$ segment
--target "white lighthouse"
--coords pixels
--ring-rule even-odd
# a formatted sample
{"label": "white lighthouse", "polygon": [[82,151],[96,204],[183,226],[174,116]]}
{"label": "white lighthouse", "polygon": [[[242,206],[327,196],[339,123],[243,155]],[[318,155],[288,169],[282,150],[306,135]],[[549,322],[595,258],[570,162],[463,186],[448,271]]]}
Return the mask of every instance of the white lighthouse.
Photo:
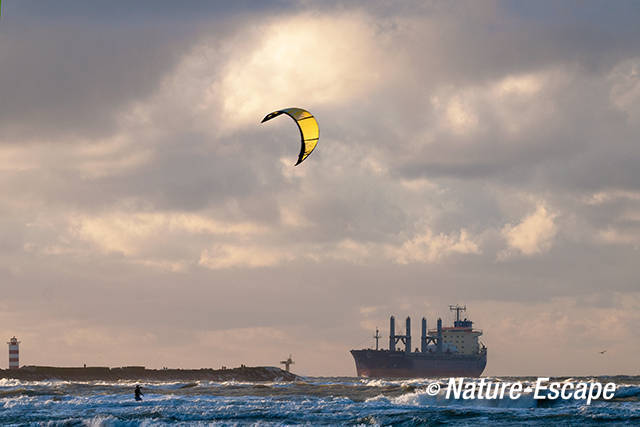
{"label": "white lighthouse", "polygon": [[19,369],[19,342],[15,336],[10,339],[10,341],[6,343],[9,345],[9,369]]}

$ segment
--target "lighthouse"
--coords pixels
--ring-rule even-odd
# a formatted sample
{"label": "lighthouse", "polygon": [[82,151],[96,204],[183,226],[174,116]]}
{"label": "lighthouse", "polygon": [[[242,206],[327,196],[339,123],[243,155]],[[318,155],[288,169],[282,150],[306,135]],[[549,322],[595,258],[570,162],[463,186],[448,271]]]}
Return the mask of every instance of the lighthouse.
{"label": "lighthouse", "polygon": [[10,339],[10,341],[6,343],[9,345],[9,369],[19,369],[19,342],[15,336]]}

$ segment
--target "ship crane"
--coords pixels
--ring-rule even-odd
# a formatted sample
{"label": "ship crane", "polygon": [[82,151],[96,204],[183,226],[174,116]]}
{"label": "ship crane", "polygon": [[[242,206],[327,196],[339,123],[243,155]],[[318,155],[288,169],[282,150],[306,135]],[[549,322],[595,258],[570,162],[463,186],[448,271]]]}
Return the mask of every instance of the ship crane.
{"label": "ship crane", "polygon": [[395,317],[391,315],[390,320],[389,350],[393,352],[396,351],[396,343],[402,342],[405,346],[405,352],[410,354],[411,350],[411,332],[410,334],[411,326],[410,317],[406,318],[406,335],[397,335],[395,332]]}
{"label": "ship crane", "polygon": [[290,354],[287,360],[281,361],[279,363],[285,366],[285,370],[286,372],[290,372],[290,365],[295,364],[295,363],[292,358],[292,355]]}

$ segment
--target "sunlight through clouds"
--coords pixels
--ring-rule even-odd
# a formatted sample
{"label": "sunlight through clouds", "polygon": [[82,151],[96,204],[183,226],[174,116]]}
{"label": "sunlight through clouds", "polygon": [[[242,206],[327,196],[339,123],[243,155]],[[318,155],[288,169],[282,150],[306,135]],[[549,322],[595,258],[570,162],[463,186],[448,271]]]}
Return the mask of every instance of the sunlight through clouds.
{"label": "sunlight through clouds", "polygon": [[225,65],[225,72],[219,84],[212,87],[212,94],[222,99],[225,125],[243,126],[251,123],[271,110],[292,105],[315,105],[343,103],[365,92],[378,82],[384,65],[378,61],[377,43],[371,22],[365,14],[353,13],[338,17],[319,14],[300,14],[268,22],[254,32],[241,34],[243,50]]}

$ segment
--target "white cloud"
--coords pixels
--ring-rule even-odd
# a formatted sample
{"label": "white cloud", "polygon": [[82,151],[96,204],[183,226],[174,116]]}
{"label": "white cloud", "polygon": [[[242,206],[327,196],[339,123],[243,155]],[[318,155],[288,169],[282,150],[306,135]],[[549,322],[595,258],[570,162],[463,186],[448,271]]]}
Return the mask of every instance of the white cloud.
{"label": "white cloud", "polygon": [[539,93],[543,87],[544,76],[539,74],[529,73],[531,74],[514,75],[510,75],[500,80],[494,84],[491,89],[496,95],[503,96],[515,96],[530,97]]}
{"label": "white cloud", "polygon": [[[265,256],[257,256],[256,250],[250,251],[241,247],[232,250],[235,246],[222,246],[228,249],[215,252],[223,255],[214,262],[212,252],[205,249],[214,241],[225,241],[231,239],[243,241],[251,237],[263,235],[266,231],[265,227],[249,222],[239,222],[219,221],[202,214],[174,212],[137,212],[116,211],[99,215],[75,214],[70,219],[68,234],[64,235],[54,244],[49,243],[42,245],[31,243],[28,249],[33,252],[51,254],[68,252],[77,254],[95,252],[106,254],[118,254],[124,256],[127,261],[169,271],[181,271],[191,265],[221,266],[228,267],[234,259],[242,264],[253,266],[265,266]],[[241,261],[246,258],[254,260],[250,262]],[[239,251],[244,253],[244,258],[238,255]]]}
{"label": "white cloud", "polygon": [[[544,205],[539,204],[535,212],[522,219],[517,225],[506,224],[500,232],[510,248],[515,250],[524,255],[533,255],[542,253],[550,249],[557,232],[557,227],[554,221],[556,215],[548,211]],[[501,257],[508,256],[508,253],[502,253]]]}
{"label": "white cloud", "polygon": [[399,264],[422,263],[435,263],[452,254],[480,254],[479,244],[471,238],[466,230],[462,229],[458,233],[444,234],[434,234],[430,229],[398,246],[385,243],[362,242],[352,239],[344,239],[334,243],[322,245],[316,244],[288,244],[286,249],[278,245],[264,245],[247,243],[246,245],[220,245],[204,250],[201,255],[199,264],[207,268],[218,269],[241,267],[249,268],[273,266],[297,260],[302,260],[323,263],[331,261],[340,261],[355,265],[369,265],[384,259]]}
{"label": "white cloud", "polygon": [[431,98],[431,102],[441,127],[456,136],[470,136],[494,126],[509,135],[517,136],[553,112],[553,106],[543,95],[555,84],[566,81],[564,73],[556,70],[544,70],[533,73],[510,74],[485,83],[462,86],[441,86]]}
{"label": "white cloud", "polygon": [[161,234],[176,232],[196,234],[218,234],[249,235],[264,232],[263,228],[251,223],[225,223],[201,215],[181,213],[143,212],[136,213],[120,212],[115,212],[101,216],[77,216],[73,222],[73,227],[79,237],[89,240],[108,252],[120,252],[126,255],[133,255],[140,254],[143,247],[150,245]]}
{"label": "white cloud", "polygon": [[474,131],[478,125],[478,116],[473,106],[469,105],[468,97],[465,94],[453,95],[447,103],[445,110],[446,121],[453,132],[462,134]]}
{"label": "white cloud", "polygon": [[455,134],[461,135],[473,132],[478,127],[478,116],[470,94],[464,91],[457,91],[452,88],[441,90],[441,94],[432,96],[430,100],[431,104],[439,118],[440,124],[446,129]]}
{"label": "white cloud", "polygon": [[474,242],[465,229],[462,229],[457,233],[446,234],[442,233],[436,235],[429,228],[422,233],[409,240],[405,241],[400,247],[389,247],[388,252],[393,260],[400,264],[437,262],[444,257],[451,254],[480,254],[480,249],[478,243]]}

